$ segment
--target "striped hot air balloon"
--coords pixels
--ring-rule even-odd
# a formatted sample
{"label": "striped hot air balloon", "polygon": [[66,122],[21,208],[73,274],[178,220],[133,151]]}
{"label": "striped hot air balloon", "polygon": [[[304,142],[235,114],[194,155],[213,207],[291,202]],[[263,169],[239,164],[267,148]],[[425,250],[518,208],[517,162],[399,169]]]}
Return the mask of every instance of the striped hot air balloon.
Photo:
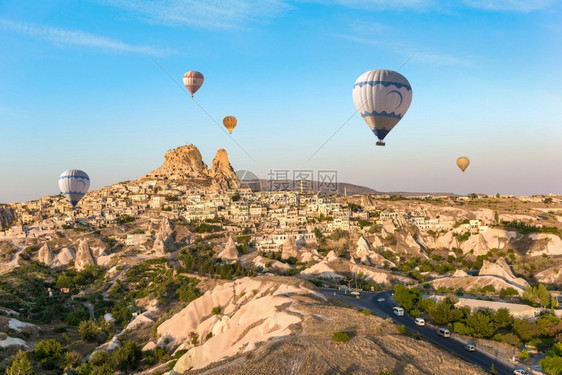
{"label": "striped hot air balloon", "polygon": [[412,89],[410,84],[406,78],[397,72],[391,70],[377,69],[362,74],[356,81],[353,90],[353,100],[358,112],[360,113],[363,119],[379,140],[376,144],[382,146],[386,145],[383,141],[386,136],[403,117],[411,104],[412,98]]}
{"label": "striped hot air balloon", "polygon": [[88,175],[83,171],[75,169],[71,169],[64,172],[60,175],[58,183],[60,189],[62,193],[74,207],[75,207],[88,190],[90,185],[90,180]]}
{"label": "striped hot air balloon", "polygon": [[465,157],[459,157],[456,162],[458,167],[464,172],[468,166],[469,166],[470,162],[469,158]]}
{"label": "striped hot air balloon", "polygon": [[204,81],[204,77],[201,72],[195,71],[189,71],[184,74],[183,78],[183,82],[186,87],[192,95],[193,98],[194,93],[197,92],[202,85]]}
{"label": "striped hot air balloon", "polygon": [[223,118],[223,123],[225,127],[229,132],[231,135],[232,133],[237,124],[237,120],[236,117],[232,116],[227,116]]}

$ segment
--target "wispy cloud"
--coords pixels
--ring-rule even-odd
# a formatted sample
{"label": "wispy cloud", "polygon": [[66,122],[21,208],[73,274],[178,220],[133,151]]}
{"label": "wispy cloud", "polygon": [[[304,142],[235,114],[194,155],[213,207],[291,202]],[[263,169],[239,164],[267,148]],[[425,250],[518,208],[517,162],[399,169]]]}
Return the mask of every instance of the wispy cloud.
{"label": "wispy cloud", "polygon": [[435,5],[435,0],[394,0],[390,1],[386,0],[330,0],[331,4],[336,4],[351,8],[371,10],[419,10],[426,9]]}
{"label": "wispy cloud", "polygon": [[545,9],[555,4],[558,0],[449,0],[445,1],[433,0],[332,0],[295,0],[293,1],[314,2],[329,5],[338,5],[350,8],[360,9],[374,11],[383,11],[387,10],[400,11],[448,11],[459,8],[468,7],[491,11],[524,12],[530,12]]}
{"label": "wispy cloud", "polygon": [[463,3],[471,7],[493,11],[503,11],[526,12],[538,11],[549,7],[554,4],[557,0],[463,0]]}
{"label": "wispy cloud", "polygon": [[187,26],[211,29],[241,29],[246,28],[248,24],[266,21],[285,12],[293,7],[285,0],[168,0],[156,1],[134,0],[101,0],[104,4],[134,13],[150,22],[173,26]]}
{"label": "wispy cloud", "polygon": [[433,52],[410,46],[404,43],[393,41],[392,43],[386,42],[382,39],[373,39],[355,35],[343,34],[331,34],[335,37],[345,39],[353,42],[372,45],[404,55],[406,57],[411,57],[413,63],[421,63],[433,65],[451,66],[468,65],[472,63],[470,59],[466,58],[461,58],[447,54]]}
{"label": "wispy cloud", "polygon": [[143,54],[147,55],[162,56],[176,53],[176,50],[158,48],[147,46],[130,44],[103,36],[96,35],[74,30],[45,26],[0,19],[0,29],[9,30],[30,36],[38,39],[45,40],[59,46],[80,46],[93,48],[107,51]]}

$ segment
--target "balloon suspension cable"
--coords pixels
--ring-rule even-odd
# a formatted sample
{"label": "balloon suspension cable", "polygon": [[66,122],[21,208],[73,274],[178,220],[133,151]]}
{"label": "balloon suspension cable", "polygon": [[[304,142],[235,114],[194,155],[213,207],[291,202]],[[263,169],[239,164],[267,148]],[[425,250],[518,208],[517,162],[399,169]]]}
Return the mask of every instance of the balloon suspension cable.
{"label": "balloon suspension cable", "polygon": [[[346,124],[368,103],[364,102],[361,107],[360,109],[356,109],[356,111],[337,129],[317,150],[305,161],[308,162],[328,143]],[[397,69],[396,73],[397,73],[411,60],[414,55],[415,54],[411,54],[406,61]],[[385,145],[384,142],[381,142],[383,147]],[[378,141],[376,145],[381,145]]]}
{"label": "balloon suspension cable", "polygon": [[[153,63],[159,67],[162,72],[168,76],[176,85],[183,92],[192,99],[195,104],[220,128],[225,134],[229,135],[223,127],[201,106],[195,99],[192,94],[189,93],[184,86],[180,85],[157,61],[153,58],[149,56]],[[255,159],[237,142],[234,138],[230,136],[229,138],[252,160],[255,161]]]}

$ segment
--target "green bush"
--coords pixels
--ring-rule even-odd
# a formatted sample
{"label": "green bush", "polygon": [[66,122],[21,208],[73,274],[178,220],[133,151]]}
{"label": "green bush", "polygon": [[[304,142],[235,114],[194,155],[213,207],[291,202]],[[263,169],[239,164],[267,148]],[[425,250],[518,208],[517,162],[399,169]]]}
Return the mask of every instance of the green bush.
{"label": "green bush", "polygon": [[334,332],[332,336],[333,341],[338,342],[347,342],[350,340],[349,336],[346,332],[340,331],[336,332]]}
{"label": "green bush", "polygon": [[397,325],[397,329],[399,333],[404,334],[406,333],[406,329],[404,325]]}
{"label": "green bush", "polygon": [[371,312],[369,310],[363,309],[361,310],[361,314],[366,315],[371,315]]}
{"label": "green bush", "polygon": [[221,310],[220,306],[217,306],[213,308],[212,311],[213,314],[216,315],[220,314]]}

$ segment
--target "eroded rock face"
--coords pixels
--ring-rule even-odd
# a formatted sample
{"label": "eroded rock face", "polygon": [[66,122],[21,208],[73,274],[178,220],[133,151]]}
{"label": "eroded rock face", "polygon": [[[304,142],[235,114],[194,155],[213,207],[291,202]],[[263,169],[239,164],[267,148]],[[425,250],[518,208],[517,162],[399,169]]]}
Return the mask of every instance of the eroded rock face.
{"label": "eroded rock face", "polygon": [[213,186],[219,190],[227,190],[240,188],[240,183],[228,159],[227,152],[223,149],[219,149],[213,161],[210,170],[203,161],[201,154],[195,146],[190,144],[167,151],[164,157],[164,162],[161,167],[144,176],[143,179],[178,180],[187,180],[194,179],[200,184],[208,186]]}
{"label": "eroded rock face", "polygon": [[12,209],[4,208],[0,208],[0,230],[2,230],[14,222],[15,218],[15,217],[14,213]]}
{"label": "eroded rock face", "polygon": [[238,259],[238,251],[234,242],[232,236],[230,236],[227,242],[223,251],[222,251],[218,254],[218,258],[223,259],[230,260],[234,260]]}
{"label": "eroded rock face", "polygon": [[52,265],[54,261],[54,257],[53,253],[51,249],[47,243],[45,243],[40,249],[38,253],[38,261],[43,263],[47,266],[51,266]]}
{"label": "eroded rock face", "polygon": [[502,258],[500,258],[494,263],[484,260],[484,261],[479,273],[479,276],[496,276],[508,282],[509,283],[524,289],[530,285],[524,279],[515,277],[506,261]]}
{"label": "eroded rock face", "polygon": [[298,256],[298,251],[296,241],[293,235],[289,234],[286,240],[283,245],[282,254],[282,259],[287,259],[291,257],[293,257],[297,258]]}
{"label": "eroded rock face", "polygon": [[171,179],[179,179],[189,177],[196,177],[207,174],[207,166],[203,163],[201,155],[198,148],[191,144],[189,145],[183,146],[167,151],[164,157],[164,162],[162,166],[144,177],[157,178],[167,177]]}
{"label": "eroded rock face", "polygon": [[176,251],[175,239],[174,224],[171,220],[167,218],[163,218],[160,225],[159,231],[157,232],[153,247],[153,251],[154,250],[161,253],[165,253],[167,251]]}
{"label": "eroded rock face", "polygon": [[75,267],[77,271],[81,271],[83,269],[88,265],[95,265],[95,260],[92,253],[89,245],[87,239],[82,239],[79,244],[77,252],[76,251]]}
{"label": "eroded rock face", "polygon": [[224,149],[219,149],[212,163],[211,169],[209,171],[210,176],[214,178],[217,185],[223,190],[240,188],[240,183],[229,161],[227,153]]}
{"label": "eroded rock face", "polygon": [[[295,302],[291,296],[298,295],[313,295],[322,298],[308,288],[246,278],[233,282],[217,286],[189,304],[188,306],[158,327],[157,332],[161,336],[157,345],[168,343],[169,348],[188,349],[175,364],[174,371],[179,373],[203,367],[222,358],[253,350],[257,343],[266,341],[272,337],[279,337],[291,334],[291,325],[302,323],[302,314],[294,314],[289,311]],[[199,337],[197,346],[193,347],[190,340],[196,333]],[[213,314],[212,310],[217,307],[221,309],[219,314]]]}

